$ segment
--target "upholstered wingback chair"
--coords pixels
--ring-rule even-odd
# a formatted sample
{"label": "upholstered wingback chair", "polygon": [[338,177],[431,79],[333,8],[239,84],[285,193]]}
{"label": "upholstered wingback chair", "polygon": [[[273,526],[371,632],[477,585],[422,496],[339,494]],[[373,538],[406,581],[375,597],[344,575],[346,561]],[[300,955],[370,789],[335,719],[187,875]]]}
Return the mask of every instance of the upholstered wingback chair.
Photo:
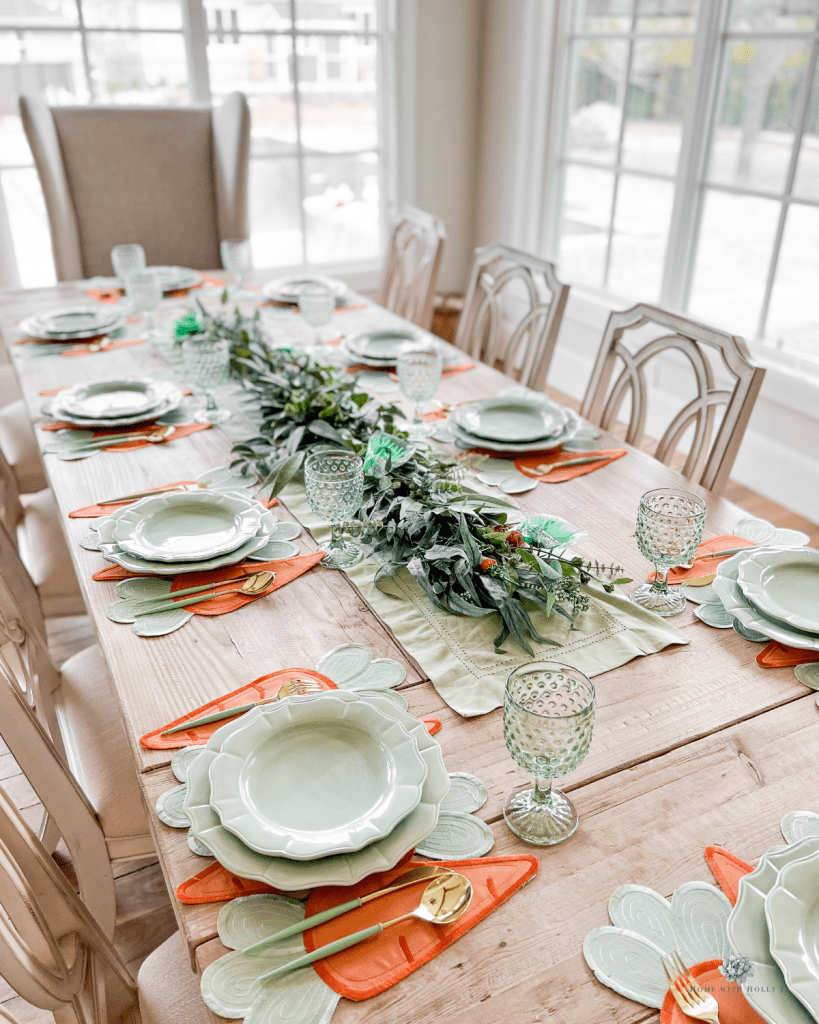
{"label": "upholstered wingback chair", "polygon": [[20,97],[21,116],[42,185],[50,225],[57,279],[70,280],[111,273],[110,250],[117,244],[135,242],[143,245],[149,265],[182,265],[199,269],[220,267],[219,240],[248,236],[247,191],[250,136],[248,104],[242,92],[231,93],[219,107],[49,107],[36,97]]}

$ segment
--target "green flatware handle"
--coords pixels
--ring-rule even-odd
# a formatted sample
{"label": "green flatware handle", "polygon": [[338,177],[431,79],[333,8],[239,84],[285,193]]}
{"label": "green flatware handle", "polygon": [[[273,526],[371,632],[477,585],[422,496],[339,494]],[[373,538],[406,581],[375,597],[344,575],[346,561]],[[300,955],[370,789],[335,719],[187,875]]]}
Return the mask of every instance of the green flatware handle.
{"label": "green flatware handle", "polygon": [[[137,613],[136,618],[160,612],[168,611],[180,608],[185,608],[191,605],[214,599],[225,594],[223,593],[214,592],[210,594],[206,594],[180,601],[171,601],[141,612]],[[255,596],[249,594],[246,596]]]}
{"label": "green flatware handle", "polygon": [[165,736],[222,720],[244,713],[256,707],[259,702],[253,702],[248,704],[213,713],[209,715],[178,725],[163,731],[160,735]]}
{"label": "green flatware handle", "polygon": [[311,953],[299,958],[260,976],[259,981],[262,982],[283,976],[298,968],[305,966],[339,952],[379,934],[384,930],[384,926],[380,924],[376,925],[335,941],[319,948]]}
{"label": "green flatware handle", "polygon": [[[203,592],[207,590],[212,590],[218,586],[228,583],[241,582],[246,578],[250,578],[252,574],[248,574],[247,577],[240,577],[235,580],[226,580],[221,583],[201,585],[172,592],[172,598],[187,596]],[[140,612],[137,614],[146,614],[152,605],[155,611],[155,606],[161,602],[170,607],[169,600],[167,594],[159,597],[147,598],[140,604],[145,604],[145,612]]]}
{"label": "green flatware handle", "polygon": [[259,941],[247,948],[242,952],[251,953],[263,949],[277,941],[299,934],[313,927],[333,919],[353,909],[360,907],[364,904],[360,898],[355,899],[306,918],[301,921]]}

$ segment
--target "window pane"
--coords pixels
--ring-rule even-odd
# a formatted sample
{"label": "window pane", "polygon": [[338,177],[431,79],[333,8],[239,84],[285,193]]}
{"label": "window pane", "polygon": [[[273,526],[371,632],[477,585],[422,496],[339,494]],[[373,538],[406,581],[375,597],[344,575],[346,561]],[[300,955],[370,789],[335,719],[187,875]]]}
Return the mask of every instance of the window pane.
{"label": "window pane", "polygon": [[53,262],[50,237],[44,201],[37,174],[34,168],[4,171],[0,178],[4,191],[9,221],[22,287],[38,287],[55,283],[56,277]]}
{"label": "window pane", "polygon": [[376,258],[380,252],[379,166],[377,154],[368,153],[353,156],[329,158],[309,158],[305,160],[306,194],[304,201],[307,225],[307,258],[310,263],[321,263],[339,260],[352,261]]}
{"label": "window pane", "polygon": [[243,30],[267,29],[271,30],[288,31],[291,27],[289,0],[267,0],[261,3],[256,0],[231,0],[230,4],[222,0],[203,0],[210,32],[210,42],[224,42],[227,37],[237,43],[239,38],[233,38],[231,34]]}
{"label": "window pane", "polygon": [[809,43],[791,39],[729,39],[726,44],[721,111],[711,149],[708,181],[778,193],[784,190],[797,116],[804,98]]}
{"label": "window pane", "polygon": [[564,188],[559,255],[559,268],[563,277],[594,286],[602,286],[605,267],[605,257],[609,232],[614,176],[611,172],[571,165],[566,169]]}
{"label": "window pane", "polygon": [[260,268],[303,263],[301,223],[299,214],[300,196],[297,163],[295,159],[250,160],[249,189],[249,218],[251,226],[251,240],[254,267]]}
{"label": "window pane", "polygon": [[819,199],[819,68],[815,68],[814,78],[796,172],[793,190],[795,195],[806,198]]}
{"label": "window pane", "polygon": [[372,31],[377,28],[376,15],[377,0],[356,0],[355,4],[347,0],[296,0],[296,28],[314,31],[329,30],[343,30],[359,32]]}
{"label": "window pane", "polygon": [[241,90],[248,98],[251,114],[251,151],[253,156],[261,156],[285,153],[292,154],[296,152],[297,132],[292,77],[292,42],[290,36],[267,36],[258,34],[239,36],[239,44],[234,44],[229,37],[221,44],[211,35],[208,50],[211,86],[214,96],[222,97],[235,90]]}
{"label": "window pane", "polygon": [[811,31],[816,25],[816,0],[733,0],[731,8],[731,17],[730,21],[732,29],[757,29],[798,30]]}
{"label": "window pane", "polygon": [[678,31],[693,32],[699,4],[698,0],[637,0],[637,32],[659,32]]}
{"label": "window pane", "polygon": [[795,204],[790,206],[787,217],[765,333],[767,337],[786,340],[789,344],[819,354],[819,291],[816,286],[819,275],[819,209]]}
{"label": "window pane", "polygon": [[578,16],[577,23],[579,31],[590,32],[601,32],[628,31],[631,27],[633,0],[581,0],[578,4]]}
{"label": "window pane", "polygon": [[768,199],[709,191],[705,202],[689,307],[691,312],[739,334],[755,335],[772,251],[780,204]]}
{"label": "window pane", "polygon": [[29,25],[37,26],[60,25],[76,25],[78,20],[75,0],[7,0],[0,8],[0,26]]}
{"label": "window pane", "polygon": [[617,294],[639,298],[645,301],[656,301],[659,297],[674,194],[674,183],[624,174],[619,179],[613,234],[611,265],[607,287]]}
{"label": "window pane", "polygon": [[189,102],[186,59],[184,41],[181,34],[123,33],[94,32],[88,32],[88,49],[97,101],[127,104],[180,104]]}
{"label": "window pane", "polygon": [[151,29],[151,28],[181,29],[182,23],[181,0],[129,0],[128,4],[120,0],[82,0],[83,20],[90,27]]}
{"label": "window pane", "polygon": [[307,151],[330,153],[368,149],[378,146],[378,133],[376,91],[376,40],[353,37],[299,36],[297,40],[298,74],[301,109],[302,142]]}
{"label": "window pane", "polygon": [[616,157],[625,88],[627,44],[620,40],[603,39],[599,40],[584,40],[574,44],[574,64],[569,145],[569,156],[604,164],[614,164]]}
{"label": "window pane", "polygon": [[636,40],[628,92],[623,143],[622,162],[625,166],[668,174],[676,174],[682,130],[682,122],[693,44],[693,39],[668,39]]}

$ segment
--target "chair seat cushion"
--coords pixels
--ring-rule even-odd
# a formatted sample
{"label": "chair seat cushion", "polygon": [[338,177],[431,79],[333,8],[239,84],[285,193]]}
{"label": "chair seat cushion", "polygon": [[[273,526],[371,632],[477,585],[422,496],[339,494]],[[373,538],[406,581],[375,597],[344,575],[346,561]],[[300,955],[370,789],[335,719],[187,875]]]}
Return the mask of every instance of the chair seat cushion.
{"label": "chair seat cushion", "polygon": [[0,409],[0,447],[13,471],[20,492],[24,494],[39,491],[48,486],[42,461],[31,422],[23,400],[10,402]]}
{"label": "chair seat cushion", "polygon": [[193,973],[185,944],[180,932],[176,932],[152,953],[147,958],[140,967],[137,980],[142,1024],[211,1024],[212,1019],[200,993],[199,977]]}
{"label": "chair seat cushion", "polygon": [[128,858],[155,854],[134,765],[117,701],[112,691],[110,677],[100,647],[94,645],[71,657],[61,668],[62,681],[57,698],[58,713],[71,767],[97,814],[112,858]]}
{"label": "chair seat cushion", "polygon": [[58,509],[51,489],[45,489],[36,493],[20,495],[20,500],[23,510],[23,518],[19,524],[17,537],[20,556],[38,590],[46,617],[53,616],[83,614],[87,611],[72,564],[70,555],[60,522]]}

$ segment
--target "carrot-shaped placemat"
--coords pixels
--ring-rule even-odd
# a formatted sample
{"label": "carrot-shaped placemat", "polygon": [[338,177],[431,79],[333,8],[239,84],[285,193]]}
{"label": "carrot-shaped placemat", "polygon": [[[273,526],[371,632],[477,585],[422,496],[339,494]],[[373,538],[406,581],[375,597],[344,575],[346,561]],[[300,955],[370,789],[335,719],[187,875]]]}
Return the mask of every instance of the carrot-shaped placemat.
{"label": "carrot-shaped placemat", "polygon": [[339,688],[330,678],[313,669],[301,668],[286,668],[262,676],[187,713],[179,718],[145,734],[140,739],[140,744],[149,749],[171,749],[192,745],[204,745],[210,737],[227,719],[165,736],[160,735],[163,731],[190,721],[194,721],[204,716],[275,696],[284,683],[296,678],[316,681],[323,689],[330,690]]}
{"label": "carrot-shaped placemat", "polygon": [[[107,446],[102,446],[101,450],[117,452],[130,451],[146,447],[152,444],[164,444],[212,427],[210,423],[190,423],[175,425],[172,433],[160,441],[150,441],[136,438]],[[129,429],[93,431],[92,440],[108,437],[114,439],[125,433],[140,431],[146,434],[153,433],[157,428],[153,425],[145,426],[139,424]],[[43,426],[42,430],[53,431],[67,429],[79,430],[86,429],[66,422],[57,422]]]}
{"label": "carrot-shaped placemat", "polygon": [[[737,548],[756,547],[757,543],[735,535],[725,534],[714,537],[700,543],[692,568],[674,567],[669,571],[668,582],[673,584],[685,582],[690,579],[694,579],[714,573],[721,562],[727,559],[731,555],[721,555],[710,558],[706,556],[712,552],[720,552]],[[650,573],[649,579],[654,580],[654,573]]]}
{"label": "carrot-shaped placemat", "polygon": [[801,664],[811,663],[819,661],[819,652],[789,647],[771,640],[760,652],[756,658],[757,663],[764,668],[794,667]]}
{"label": "carrot-shaped placemat", "polygon": [[[378,367],[362,364],[355,364],[346,367],[347,373],[354,373],[374,371],[378,372],[395,373],[395,367]],[[442,377],[449,377],[475,368],[476,363],[464,363],[462,364],[445,365],[442,370]]]}
{"label": "carrot-shaped placemat", "polygon": [[754,870],[753,865],[749,864],[721,846],[711,845],[706,848],[705,853],[706,860],[720,887],[732,905],[735,905],[738,897],[739,883],[742,877]]}
{"label": "carrot-shaped placemat", "polygon": [[[454,861],[417,862],[448,867],[468,878],[472,886],[472,900],[466,913],[455,923],[436,927],[413,918],[387,929],[380,935],[313,964],[314,971],[336,992],[353,1000],[364,1000],[388,989],[443,951],[509,898],[537,872],[540,863],[531,855],[516,855]],[[307,952],[372,925],[394,919],[418,907],[423,886],[400,890],[304,932],[304,944]],[[403,871],[397,867],[379,876],[373,876],[352,887],[324,887],[314,890],[306,906],[305,916],[311,916],[387,885]]]}
{"label": "carrot-shaped placemat", "polygon": [[129,339],[110,341],[106,344],[99,347],[92,347],[106,337],[105,333],[84,339],[81,343],[68,342],[29,337],[18,340],[15,344],[19,345],[34,344],[42,346],[52,345],[63,346],[52,353],[63,357],[76,357],[103,353],[120,348],[144,344],[146,339]]}
{"label": "carrot-shaped placemat", "polygon": [[[556,449],[541,453],[532,453],[517,457],[514,461],[515,468],[524,475],[546,483],[560,483],[593,472],[626,455],[628,451],[620,449],[604,450],[576,453]],[[563,462],[572,463],[564,468],[559,468]]]}

